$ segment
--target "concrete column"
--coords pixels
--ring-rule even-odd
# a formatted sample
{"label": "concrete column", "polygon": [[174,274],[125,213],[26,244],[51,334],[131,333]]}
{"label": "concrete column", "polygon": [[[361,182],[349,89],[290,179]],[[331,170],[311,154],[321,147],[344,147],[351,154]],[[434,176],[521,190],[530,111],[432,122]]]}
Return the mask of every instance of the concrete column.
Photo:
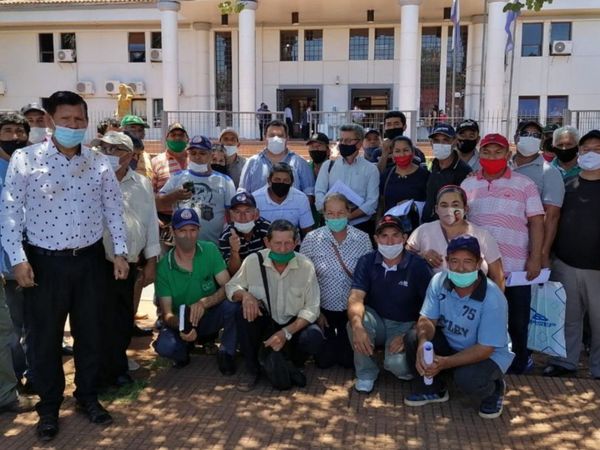
{"label": "concrete column", "polygon": [[472,118],[478,121],[480,113],[481,89],[482,85],[483,39],[485,15],[472,16],[472,24],[469,31],[469,35],[467,56],[468,58],[466,70],[465,114],[465,118]]}
{"label": "concrete column", "polygon": [[239,112],[253,112],[257,110],[256,99],[256,17],[257,1],[244,1],[245,6],[239,15],[239,50],[238,54],[239,62]]}
{"label": "concrete column", "polygon": [[196,71],[196,89],[198,102],[196,106],[200,110],[210,110],[210,75],[209,71],[211,66],[210,61],[210,24],[201,22],[193,22],[192,27],[195,32],[196,54],[196,59],[195,63]]}
{"label": "concrete column", "polygon": [[507,2],[504,0],[488,0],[488,11],[486,41],[484,99],[484,112],[485,122],[484,133],[495,132],[502,132],[502,127],[504,88],[505,82],[504,53],[506,40],[505,25],[506,17],[502,10]]}
{"label": "concrete column", "polygon": [[159,0],[158,5],[161,15],[161,26],[163,57],[162,67],[163,87],[163,106],[166,111],[173,111],[179,109],[179,97],[178,92],[179,80],[178,65],[179,61],[178,52],[178,12],[180,9],[180,2],[176,0]]}
{"label": "concrete column", "polygon": [[[399,72],[399,102],[398,106],[401,111],[415,111],[411,114],[415,114],[418,109],[419,95],[419,80],[418,76],[420,64],[418,57],[420,48],[419,33],[419,7],[422,0],[398,0],[401,10],[400,45]],[[410,124],[408,124],[407,135],[411,134]]]}

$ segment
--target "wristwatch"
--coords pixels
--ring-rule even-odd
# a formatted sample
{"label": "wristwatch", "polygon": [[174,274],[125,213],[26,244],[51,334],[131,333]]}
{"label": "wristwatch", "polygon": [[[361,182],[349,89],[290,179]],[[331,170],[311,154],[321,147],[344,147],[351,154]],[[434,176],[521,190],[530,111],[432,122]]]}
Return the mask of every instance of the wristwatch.
{"label": "wristwatch", "polygon": [[285,327],[283,327],[282,330],[284,332],[285,338],[288,342],[293,336],[293,334]]}

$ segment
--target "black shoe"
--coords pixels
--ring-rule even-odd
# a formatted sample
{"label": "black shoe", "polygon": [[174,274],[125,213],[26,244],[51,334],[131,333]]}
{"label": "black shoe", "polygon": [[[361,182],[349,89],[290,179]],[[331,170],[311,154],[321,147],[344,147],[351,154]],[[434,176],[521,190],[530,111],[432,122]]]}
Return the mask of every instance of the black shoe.
{"label": "black shoe", "polygon": [[290,380],[292,384],[293,385],[302,388],[306,386],[307,382],[307,381],[306,377],[304,373],[301,369],[295,367],[292,369],[290,369]]}
{"label": "black shoe", "polygon": [[575,370],[568,369],[561,366],[550,364],[544,368],[543,372],[543,376],[548,377],[560,377],[565,376],[570,377],[574,377],[577,371]]}
{"label": "black shoe", "polygon": [[79,412],[86,414],[91,422],[96,424],[105,425],[111,424],[113,420],[111,416],[108,412],[96,399],[92,401],[82,402],[77,402],[77,408]]}
{"label": "black shoe", "polygon": [[149,328],[140,328],[139,326],[135,325],[134,325],[132,329],[132,336],[135,337],[143,337],[152,336],[153,332],[153,330]]}
{"label": "black shoe", "polygon": [[185,367],[190,364],[190,357],[188,356],[185,360],[181,361],[177,361],[173,362],[172,367],[175,368],[180,369]]}
{"label": "black shoe", "polygon": [[114,385],[118,387],[119,388],[130,385],[134,383],[134,381],[130,375],[126,373],[117,377],[114,383]]}
{"label": "black shoe", "polygon": [[17,389],[20,394],[25,395],[35,395],[36,393],[32,382],[28,380],[24,383],[23,383],[21,379],[17,385]]}
{"label": "black shoe", "polygon": [[37,436],[41,441],[46,442],[51,441],[57,435],[59,430],[58,421],[58,417],[53,415],[45,415],[40,417],[36,427],[36,432]]}
{"label": "black shoe", "polygon": [[12,413],[19,414],[29,412],[33,410],[35,406],[35,402],[30,399],[24,398],[19,396],[17,399],[7,404],[0,406],[0,414],[5,413]]}
{"label": "black shoe", "polygon": [[61,353],[62,351],[62,356],[73,356],[74,352],[73,351],[73,347],[68,345],[63,345],[62,348]]}
{"label": "black shoe", "polygon": [[218,368],[223,375],[228,376],[235,374],[236,370],[234,357],[230,355],[225,352],[218,352],[217,355]]}
{"label": "black shoe", "polygon": [[239,376],[236,388],[241,392],[249,392],[255,389],[255,388],[258,383],[260,377],[259,373],[253,373],[246,370]]}

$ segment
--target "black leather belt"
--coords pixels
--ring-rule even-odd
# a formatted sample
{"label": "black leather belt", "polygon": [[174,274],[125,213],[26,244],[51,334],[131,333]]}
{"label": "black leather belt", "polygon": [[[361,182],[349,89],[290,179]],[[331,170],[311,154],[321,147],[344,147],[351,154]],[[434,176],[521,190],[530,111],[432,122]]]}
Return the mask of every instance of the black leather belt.
{"label": "black leather belt", "polygon": [[35,254],[45,256],[49,256],[66,257],[64,256],[74,257],[86,254],[98,249],[100,247],[102,247],[102,240],[100,240],[95,243],[89,246],[80,248],[72,249],[56,250],[52,250],[46,249],[29,244],[27,246],[27,250]]}

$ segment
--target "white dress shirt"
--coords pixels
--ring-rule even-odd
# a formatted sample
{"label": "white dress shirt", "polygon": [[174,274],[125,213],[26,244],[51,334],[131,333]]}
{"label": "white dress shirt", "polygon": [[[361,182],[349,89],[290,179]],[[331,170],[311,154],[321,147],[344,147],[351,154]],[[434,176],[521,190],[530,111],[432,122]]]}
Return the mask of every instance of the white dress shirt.
{"label": "white dress shirt", "polygon": [[[128,258],[128,263],[137,263],[142,250],[146,259],[158,256],[161,252],[158,221],[153,189],[150,180],[146,177],[129,169],[120,183],[123,199],[123,216],[125,224],[127,240]],[[114,258],[112,239],[109,231],[105,226],[104,235],[104,245],[107,259],[113,262]]]}
{"label": "white dress shirt", "polygon": [[252,193],[256,201],[256,205],[260,212],[260,216],[271,222],[280,219],[285,219],[301,229],[312,227],[314,222],[308,198],[303,192],[297,189],[292,186],[288,194],[282,203],[276,203],[268,194],[268,185]]}
{"label": "white dress shirt", "polygon": [[13,266],[27,260],[22,243],[26,229],[26,240],[32,245],[50,250],[59,250],[83,248],[93,244],[102,238],[105,221],[113,239],[115,254],[127,254],[125,230],[122,214],[123,203],[119,184],[108,160],[105,156],[82,146],[80,152],[69,159],[56,148],[52,140],[45,141],[16,151],[11,158],[0,203],[0,220],[2,244]]}

